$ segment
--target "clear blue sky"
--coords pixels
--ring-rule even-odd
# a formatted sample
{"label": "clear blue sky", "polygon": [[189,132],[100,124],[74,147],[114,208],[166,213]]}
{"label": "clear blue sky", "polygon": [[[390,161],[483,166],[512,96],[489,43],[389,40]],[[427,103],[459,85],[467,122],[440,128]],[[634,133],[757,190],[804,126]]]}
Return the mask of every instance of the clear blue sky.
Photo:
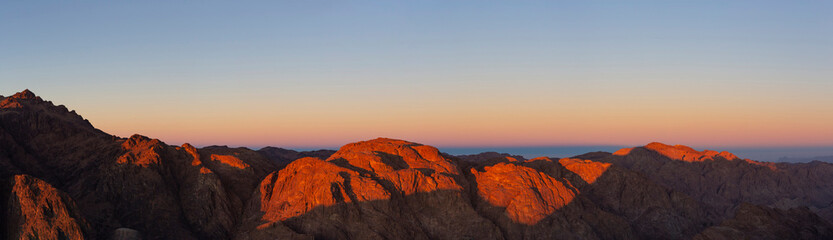
{"label": "clear blue sky", "polygon": [[173,143],[306,146],[337,145],[380,135],[449,146],[487,145],[642,144],[652,141],[698,145],[756,146],[773,145],[833,145],[833,14],[833,1],[575,1],[571,2],[541,1],[233,1],[2,1],[0,9],[0,94],[8,95],[25,88],[77,111],[103,130],[122,136],[138,132]]}

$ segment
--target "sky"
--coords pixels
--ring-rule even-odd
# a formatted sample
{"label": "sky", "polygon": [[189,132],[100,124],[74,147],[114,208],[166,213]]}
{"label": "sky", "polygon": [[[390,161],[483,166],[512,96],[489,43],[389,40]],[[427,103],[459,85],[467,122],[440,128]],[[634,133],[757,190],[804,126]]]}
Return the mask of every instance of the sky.
{"label": "sky", "polygon": [[27,88],[44,98],[74,110],[108,133],[126,137],[136,133],[158,138],[170,144],[221,145],[259,147],[268,145],[300,148],[331,147],[378,137],[398,138],[438,146],[456,147],[523,146],[634,146],[656,141],[694,146],[755,147],[833,146],[833,5],[832,1],[569,1],[93,1],[1,1],[0,6],[0,94],[9,95]]}

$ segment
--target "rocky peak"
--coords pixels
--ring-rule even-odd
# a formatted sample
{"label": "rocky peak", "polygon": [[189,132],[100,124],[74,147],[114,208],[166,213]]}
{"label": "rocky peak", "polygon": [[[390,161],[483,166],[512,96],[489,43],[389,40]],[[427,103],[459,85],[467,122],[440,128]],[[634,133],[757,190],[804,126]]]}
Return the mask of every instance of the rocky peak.
{"label": "rocky peak", "polygon": [[[31,124],[20,125],[21,127],[28,128],[25,132],[33,133],[38,132],[42,135],[53,135],[57,132],[81,132],[92,133],[100,136],[110,138],[111,136],[93,127],[89,122],[74,111],[71,111],[63,105],[55,105],[50,101],[45,101],[27,89],[11,96],[0,100],[0,113],[13,113],[0,118],[0,122],[22,122]],[[58,129],[62,131],[55,131]]]}
{"label": "rocky peak", "polygon": [[32,92],[27,89],[26,90],[19,92],[8,97],[4,97],[0,96],[0,108],[19,108],[23,107],[22,102],[27,102],[33,100],[39,102],[44,100],[37,96]]}
{"label": "rocky peak", "polygon": [[379,138],[372,140],[359,142],[348,144],[342,147],[327,160],[334,161],[345,160],[350,164],[368,171],[377,172],[383,172],[394,171],[404,169],[429,169],[433,172],[438,172],[459,175],[460,173],[454,164],[448,159],[441,155],[438,149],[433,147],[411,142],[401,140],[385,138]]}
{"label": "rocky peak", "polygon": [[8,98],[17,99],[41,99],[32,92],[28,89],[26,89],[13,95]]}
{"label": "rocky peak", "polygon": [[199,156],[197,148],[192,145],[188,143],[185,143],[181,145],[180,148],[184,150],[191,155],[199,160]]}
{"label": "rocky peak", "polygon": [[[188,143],[185,143],[176,149],[178,150],[183,149],[192,159],[191,165],[194,166],[198,166],[202,165],[198,151],[195,147]],[[206,169],[202,172],[206,172],[211,171],[206,168]]]}
{"label": "rocky peak", "polygon": [[139,147],[147,147],[159,144],[161,142],[157,139],[151,139],[145,136],[139,134],[135,134],[130,137],[131,138],[126,139],[122,146],[126,149],[134,148]]}
{"label": "rocky peak", "polygon": [[[689,162],[699,162],[721,158],[727,160],[733,160],[740,159],[735,155],[727,151],[720,152],[709,150],[698,151],[690,147],[682,145],[673,145],[673,146],[657,142],[653,142],[643,147],[639,147],[637,148],[648,150],[659,154],[674,160]],[[613,153],[613,155],[623,156],[631,153],[636,148],[624,148],[626,149],[621,149]]]}
{"label": "rocky peak", "polygon": [[244,147],[231,148],[226,146],[210,146],[198,150],[202,161],[212,167],[227,168],[234,171],[240,170],[255,171],[257,176],[262,177],[276,170],[276,165],[260,153]]}
{"label": "rocky peak", "polygon": [[137,134],[135,134],[122,143],[122,149],[126,151],[126,153],[118,158],[117,163],[122,164],[131,164],[144,167],[161,164],[161,153],[164,147],[163,143],[157,139],[153,139]]}

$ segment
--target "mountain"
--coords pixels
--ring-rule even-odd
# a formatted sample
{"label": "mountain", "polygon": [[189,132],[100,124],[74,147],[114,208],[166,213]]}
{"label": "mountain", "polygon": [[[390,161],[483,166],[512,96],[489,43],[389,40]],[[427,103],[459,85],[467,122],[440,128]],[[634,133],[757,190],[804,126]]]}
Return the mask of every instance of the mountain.
{"label": "mountain", "polygon": [[805,162],[820,161],[824,162],[833,163],[833,156],[818,156],[814,157],[805,157],[807,158],[799,157],[782,157],[778,159],[778,162]]}
{"label": "mountain", "polygon": [[299,152],[271,147],[255,151],[247,148],[175,146],[141,135],[122,138],[98,130],[75,112],[48,102],[28,90],[0,99],[0,234],[5,239],[635,239],[692,239],[773,238],[828,239],[832,236],[830,179],[833,173],[832,165],[818,162],[805,164],[765,163],[742,159],[726,152],[702,151],[657,143],[610,153],[598,152],[565,159],[536,158],[527,160],[504,154],[490,153],[457,157],[440,152],[432,146],[396,139],[381,138],[347,144],[336,151]]}
{"label": "mountain", "polygon": [[740,158],[728,152],[698,151],[682,145],[671,146],[660,143],[652,143],[642,147],[623,149],[611,154],[599,154],[592,156],[579,156],[592,160],[611,163],[640,173],[653,181],[682,192],[705,204],[726,218],[733,215],[742,202],[785,209],[805,206],[828,221],[833,221],[833,164],[821,162],[799,163],[777,163],[761,162]]}
{"label": "mountain", "polygon": [[258,150],[259,153],[281,166],[285,166],[294,160],[306,157],[313,157],[325,159],[337,152],[332,150],[327,150],[301,151],[297,151],[275,147],[265,147]]}
{"label": "mountain", "polygon": [[516,155],[512,155],[507,153],[489,152],[482,152],[484,153],[465,155],[458,155],[453,157],[459,158],[463,160],[473,162],[484,161],[488,161],[498,159],[505,159],[511,161],[519,161],[517,160],[523,161],[527,160],[522,156]]}

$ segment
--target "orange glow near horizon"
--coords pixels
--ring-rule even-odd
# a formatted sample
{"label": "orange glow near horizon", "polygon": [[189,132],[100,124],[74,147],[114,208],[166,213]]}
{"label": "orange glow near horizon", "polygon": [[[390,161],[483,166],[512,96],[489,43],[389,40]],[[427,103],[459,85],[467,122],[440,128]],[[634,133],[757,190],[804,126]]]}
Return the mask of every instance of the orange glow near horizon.
{"label": "orange glow near horizon", "polygon": [[[38,95],[75,110],[105,132],[124,137],[137,133],[173,144],[190,143],[197,146],[220,145],[258,147],[273,146],[296,148],[335,147],[353,142],[381,137],[396,138],[444,147],[620,145],[635,146],[657,141],[694,146],[766,147],[773,146],[833,146],[833,110],[825,92],[833,83],[819,83],[798,87],[789,83],[773,82],[767,85],[757,85],[742,81],[671,82],[629,79],[629,85],[614,80],[567,84],[532,79],[512,85],[507,81],[511,76],[484,77],[489,81],[458,81],[426,83],[415,81],[403,83],[349,86],[321,86],[321,93],[312,95],[305,86],[280,88],[275,86],[239,91],[206,90],[202,92],[181,93],[172,88],[160,88],[162,93],[144,94],[158,89],[142,89],[131,92],[100,91],[95,95],[69,95],[32,90]],[[691,80],[710,76],[692,75]]]}
{"label": "orange glow near horizon", "polygon": [[816,110],[812,107],[794,108],[788,105],[774,105],[722,104],[718,102],[706,105],[654,102],[625,101],[617,104],[613,101],[587,99],[581,103],[555,97],[539,101],[553,101],[543,106],[529,102],[529,98],[475,104],[447,105],[437,102],[415,107],[406,102],[382,102],[378,105],[356,106],[329,106],[324,102],[300,104],[292,109],[268,106],[212,109],[208,106],[196,106],[190,109],[182,109],[172,106],[155,107],[158,113],[144,114],[124,114],[101,112],[85,115],[95,126],[109,133],[124,137],[137,133],[160,139],[170,144],[191,143],[195,145],[270,146],[305,147],[338,146],[352,142],[380,137],[398,138],[439,146],[535,146],[558,145],[640,145],[655,141],[693,145],[760,146],[816,146],[833,144],[833,112]]}

